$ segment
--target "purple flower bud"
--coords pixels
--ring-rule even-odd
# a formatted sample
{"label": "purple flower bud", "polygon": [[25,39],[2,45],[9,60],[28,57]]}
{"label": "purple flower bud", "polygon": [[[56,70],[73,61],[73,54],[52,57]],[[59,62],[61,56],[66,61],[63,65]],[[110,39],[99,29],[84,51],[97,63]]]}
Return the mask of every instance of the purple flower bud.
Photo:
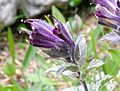
{"label": "purple flower bud", "polygon": [[113,2],[112,0],[94,0],[94,3],[99,4],[102,6],[107,7],[105,8],[112,10],[113,11],[117,8],[114,6],[116,6]]}
{"label": "purple flower bud", "polygon": [[73,56],[75,44],[72,37],[69,32],[69,27],[67,23],[65,26],[60,22],[60,21],[55,18],[56,24],[55,22],[55,27],[52,26],[46,22],[42,20],[38,19],[29,19],[24,21],[24,23],[26,23],[30,24],[33,31],[31,32],[29,37],[30,41],[30,44],[36,47],[40,47],[49,49],[50,51],[51,52],[47,52],[50,56],[55,58],[56,57],[62,57],[66,59],[69,58],[71,58],[72,54]]}
{"label": "purple flower bud", "polygon": [[101,24],[111,27],[116,30],[119,31],[117,30],[120,25],[120,1],[118,0],[94,0],[94,1],[96,5],[96,15],[98,19],[98,22]]}
{"label": "purple flower bud", "polygon": [[94,0],[94,1],[96,5],[96,15],[98,19],[98,23],[112,28],[114,29],[114,32],[111,33],[104,37],[104,39],[111,40],[113,43],[118,42],[120,43],[120,1],[118,0]]}

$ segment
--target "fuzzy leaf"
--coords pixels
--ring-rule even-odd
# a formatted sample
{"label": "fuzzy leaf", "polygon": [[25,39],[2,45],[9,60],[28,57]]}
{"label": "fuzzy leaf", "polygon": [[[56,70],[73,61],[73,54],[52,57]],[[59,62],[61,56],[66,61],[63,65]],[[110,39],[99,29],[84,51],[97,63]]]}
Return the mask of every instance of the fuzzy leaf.
{"label": "fuzzy leaf", "polygon": [[[92,91],[110,91],[106,88],[105,87],[107,86],[104,86],[108,84],[107,83],[114,77],[110,75],[107,75],[103,77],[99,80],[97,80],[95,84],[90,84],[89,86],[89,90]],[[105,89],[107,90],[103,90],[103,88]]]}
{"label": "fuzzy leaf", "polygon": [[58,66],[57,66],[50,68],[47,70],[46,69],[46,73],[53,72],[57,74],[57,75],[61,75],[65,68],[64,66],[60,65]]}
{"label": "fuzzy leaf", "polygon": [[46,73],[52,72],[59,76],[63,75],[69,77],[69,78],[73,78],[75,74],[75,73],[78,69],[77,66],[73,65],[66,65],[68,66],[58,65],[60,66],[56,66],[51,68],[47,70],[46,69]]}
{"label": "fuzzy leaf", "polygon": [[117,33],[113,32],[112,32],[108,34],[107,34],[101,39],[100,40],[100,41],[107,40],[113,42],[115,44],[120,44],[120,37]]}
{"label": "fuzzy leaf", "polygon": [[80,34],[76,41],[75,55],[75,57],[73,58],[75,58],[79,65],[83,65],[84,62],[86,57],[86,53],[87,49],[86,50],[87,47],[86,40],[84,36],[85,35]]}
{"label": "fuzzy leaf", "polygon": [[104,63],[104,62],[98,59],[93,59],[89,64],[87,68],[87,70],[94,69],[92,68],[97,68],[103,65]]}
{"label": "fuzzy leaf", "polygon": [[113,80],[113,76],[109,75],[107,75],[103,77],[98,83],[99,84],[97,90],[98,88],[98,91],[100,90],[100,88],[107,84],[112,78]]}

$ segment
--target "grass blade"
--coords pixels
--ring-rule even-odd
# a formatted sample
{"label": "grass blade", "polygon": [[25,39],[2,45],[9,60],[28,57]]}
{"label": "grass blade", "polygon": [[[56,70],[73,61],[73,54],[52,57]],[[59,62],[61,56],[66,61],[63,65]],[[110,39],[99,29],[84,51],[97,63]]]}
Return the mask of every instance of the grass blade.
{"label": "grass blade", "polygon": [[12,57],[13,63],[15,59],[15,53],[14,44],[14,40],[11,28],[8,28],[8,42],[10,54]]}
{"label": "grass blade", "polygon": [[62,23],[66,23],[65,17],[63,15],[55,6],[52,6],[52,15],[62,22]]}
{"label": "grass blade", "polygon": [[31,59],[35,56],[36,50],[30,45],[25,55],[23,62],[23,70],[25,70],[28,66],[29,63]]}

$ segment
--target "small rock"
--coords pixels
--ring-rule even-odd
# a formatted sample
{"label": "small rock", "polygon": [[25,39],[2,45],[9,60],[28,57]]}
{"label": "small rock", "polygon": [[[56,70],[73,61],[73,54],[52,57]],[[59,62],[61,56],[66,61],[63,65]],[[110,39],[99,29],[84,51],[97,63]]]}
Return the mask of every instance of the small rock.
{"label": "small rock", "polygon": [[4,25],[5,26],[7,26],[13,23],[15,20],[17,10],[16,7],[17,9],[16,4],[16,0],[0,0],[0,23]]}
{"label": "small rock", "polygon": [[67,0],[0,0],[0,30],[1,28],[1,27],[6,26],[8,26],[14,23],[17,17],[17,10],[21,10],[24,11],[24,12],[27,17],[28,18],[33,17],[37,15],[45,12],[49,10],[51,6],[51,5],[56,4],[54,5],[59,4],[59,5],[61,4],[65,4],[65,2],[69,1]]}

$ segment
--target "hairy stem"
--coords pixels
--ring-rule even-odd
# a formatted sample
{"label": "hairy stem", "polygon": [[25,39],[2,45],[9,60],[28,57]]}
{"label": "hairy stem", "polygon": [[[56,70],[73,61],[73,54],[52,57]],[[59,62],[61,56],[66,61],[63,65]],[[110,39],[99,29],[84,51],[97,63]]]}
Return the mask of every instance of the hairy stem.
{"label": "hairy stem", "polygon": [[85,91],[88,91],[88,89],[87,85],[85,81],[81,80],[80,75],[80,71],[76,72],[78,73],[78,77],[80,81],[80,82],[82,85]]}
{"label": "hairy stem", "polygon": [[82,86],[83,86],[85,91],[88,91],[87,85],[85,81],[81,81]]}

